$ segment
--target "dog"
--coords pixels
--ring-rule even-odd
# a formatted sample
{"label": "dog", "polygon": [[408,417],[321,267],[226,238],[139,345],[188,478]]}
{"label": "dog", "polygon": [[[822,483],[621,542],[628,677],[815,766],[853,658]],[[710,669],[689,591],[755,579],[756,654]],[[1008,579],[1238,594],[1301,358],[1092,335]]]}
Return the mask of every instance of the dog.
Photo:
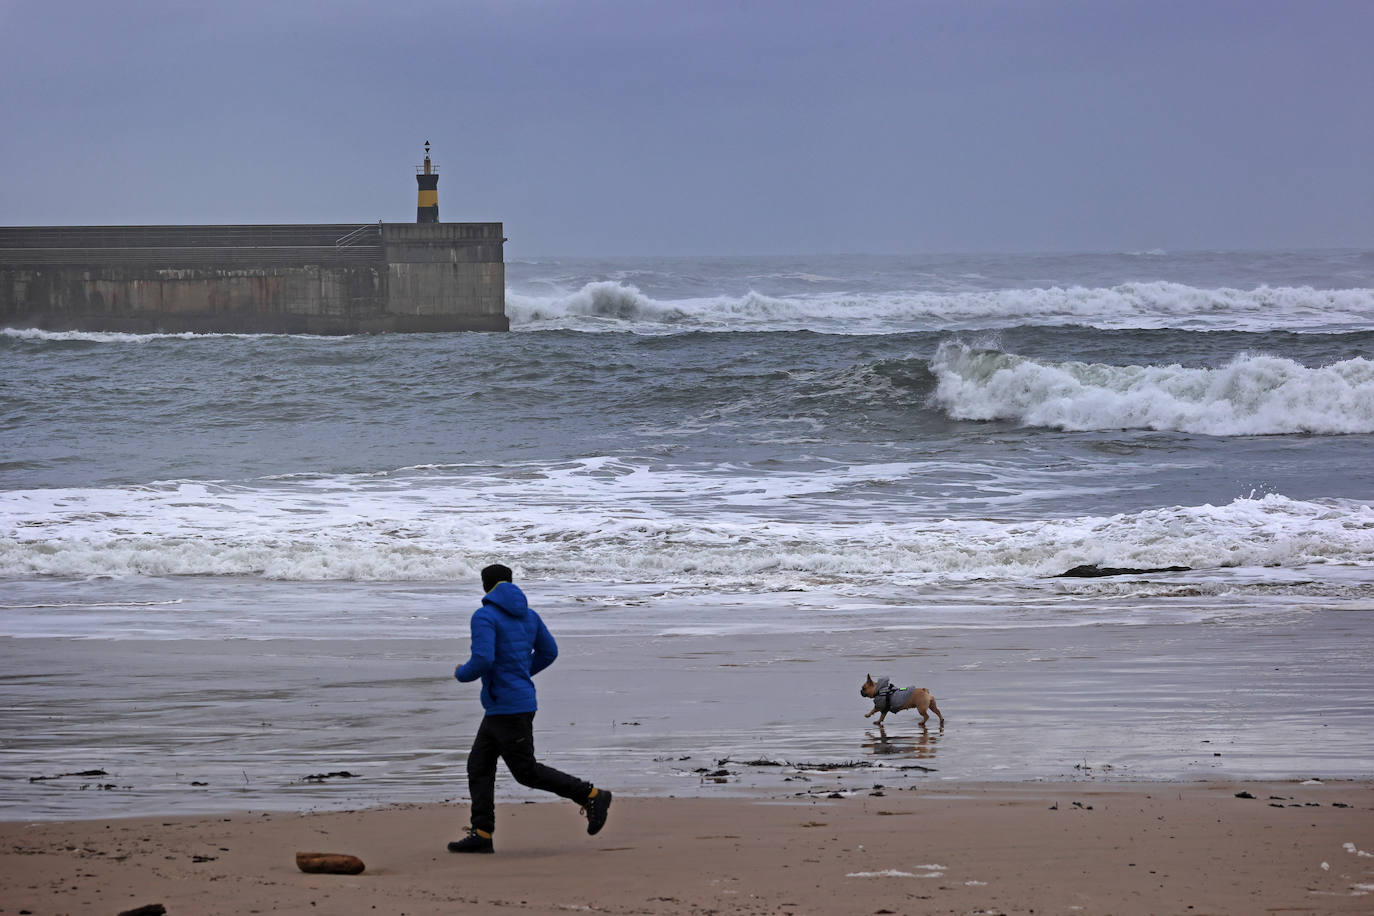
{"label": "dog", "polygon": [[859,692],[862,697],[874,700],[874,708],[864,715],[866,719],[880,712],[877,724],[881,726],[888,712],[894,713],[907,709],[915,708],[920,712],[922,717],[919,724],[923,725],[928,721],[929,712],[933,712],[939,717],[940,725],[944,726],[944,718],[933,695],[928,689],[913,687],[901,689],[893,687],[887,677],[882,677],[875,681],[869,673]]}

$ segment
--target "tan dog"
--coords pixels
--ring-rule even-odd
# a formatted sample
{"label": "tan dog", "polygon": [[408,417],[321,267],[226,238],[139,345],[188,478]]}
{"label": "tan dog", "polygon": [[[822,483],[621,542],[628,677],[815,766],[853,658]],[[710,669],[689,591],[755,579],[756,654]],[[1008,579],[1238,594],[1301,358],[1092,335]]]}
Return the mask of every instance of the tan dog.
{"label": "tan dog", "polygon": [[929,717],[928,710],[933,712],[939,717],[940,725],[944,726],[944,718],[936,703],[935,697],[928,689],[915,687],[900,689],[892,687],[888,678],[882,677],[875,682],[869,673],[860,691],[862,697],[874,699],[874,708],[864,715],[866,719],[877,713],[881,713],[876,724],[881,725],[889,712],[895,713],[907,709],[915,708],[920,712],[922,717],[919,724],[924,725]]}

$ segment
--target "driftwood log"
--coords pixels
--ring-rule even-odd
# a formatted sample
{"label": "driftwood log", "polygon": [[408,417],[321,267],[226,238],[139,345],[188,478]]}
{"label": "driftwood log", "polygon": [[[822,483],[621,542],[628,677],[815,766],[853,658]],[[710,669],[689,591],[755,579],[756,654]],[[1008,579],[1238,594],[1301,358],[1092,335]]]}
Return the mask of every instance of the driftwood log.
{"label": "driftwood log", "polygon": [[120,912],[117,916],[165,916],[166,912],[165,905],[158,903],[140,906],[129,910]]}
{"label": "driftwood log", "polygon": [[310,873],[339,874],[355,875],[363,872],[365,868],[363,861],[355,856],[344,854],[312,852],[296,852],[296,864],[300,871]]}

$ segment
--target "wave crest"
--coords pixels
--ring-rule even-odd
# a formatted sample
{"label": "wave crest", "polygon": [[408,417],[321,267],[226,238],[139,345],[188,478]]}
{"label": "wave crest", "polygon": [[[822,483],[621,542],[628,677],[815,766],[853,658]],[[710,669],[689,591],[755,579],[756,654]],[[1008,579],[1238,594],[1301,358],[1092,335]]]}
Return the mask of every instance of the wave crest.
{"label": "wave crest", "polygon": [[831,333],[886,333],[908,331],[990,329],[1027,325],[1058,326],[1081,325],[1103,329],[1270,330],[1365,330],[1374,318],[1374,289],[1321,290],[1308,287],[1200,288],[1165,281],[1122,284],[1114,287],[1057,287],[951,292],[920,291],[842,292],[772,296],[751,290],[742,294],[659,300],[624,282],[603,280],[588,283],[574,291],[540,295],[507,290],[506,309],[516,330],[628,330],[647,333],[699,330],[791,331],[808,330]]}
{"label": "wave crest", "polygon": [[1221,436],[1294,434],[1349,434],[1374,432],[1374,362],[1358,357],[1317,368],[1306,367],[1290,359],[1259,354],[1241,354],[1221,368],[1187,368],[1180,366],[1117,366],[1071,362],[1047,362],[998,351],[977,349],[958,342],[942,343],[930,365],[938,380],[933,399],[951,418],[976,420],[1009,419],[1027,425],[1078,431],[1129,428],[1165,430]]}
{"label": "wave crest", "polygon": [[[456,477],[331,479],[291,488],[274,481],[252,486],[169,484],[110,490],[15,490],[0,499],[0,574],[6,577],[233,575],[297,581],[336,580],[440,581],[468,577],[497,553],[536,577],[589,582],[694,583],[707,588],[760,590],[861,585],[876,578],[898,584],[1053,576],[1079,565],[1144,568],[1293,567],[1316,563],[1374,566],[1374,508],[1347,500],[1302,501],[1272,494],[1221,505],[1163,507],[1118,515],[1031,519],[911,517],[910,513],[837,521],[779,517],[770,507],[797,491],[787,490],[755,506],[747,493],[731,499],[730,512],[681,513],[682,490],[672,490],[673,512],[656,506],[650,474],[631,468],[580,498],[567,498],[567,482],[546,481],[566,496],[554,502],[535,480]],[[877,465],[866,470],[874,480],[894,471]],[[584,468],[577,481],[613,468]]]}
{"label": "wave crest", "polygon": [[556,326],[579,319],[602,320],[623,323],[656,323],[675,324],[685,318],[685,313],[678,307],[656,302],[634,286],[613,281],[599,281],[587,284],[572,294],[561,297],[539,298],[507,293],[506,309],[513,325]]}

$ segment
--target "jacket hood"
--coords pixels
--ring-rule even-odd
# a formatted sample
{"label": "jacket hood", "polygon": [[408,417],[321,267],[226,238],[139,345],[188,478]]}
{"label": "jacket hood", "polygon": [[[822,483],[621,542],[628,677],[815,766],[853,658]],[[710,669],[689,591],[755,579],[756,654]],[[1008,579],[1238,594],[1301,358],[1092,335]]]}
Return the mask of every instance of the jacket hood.
{"label": "jacket hood", "polygon": [[509,582],[500,582],[482,598],[483,604],[489,604],[511,617],[518,618],[526,616],[529,611],[529,606],[525,595],[519,588]]}

